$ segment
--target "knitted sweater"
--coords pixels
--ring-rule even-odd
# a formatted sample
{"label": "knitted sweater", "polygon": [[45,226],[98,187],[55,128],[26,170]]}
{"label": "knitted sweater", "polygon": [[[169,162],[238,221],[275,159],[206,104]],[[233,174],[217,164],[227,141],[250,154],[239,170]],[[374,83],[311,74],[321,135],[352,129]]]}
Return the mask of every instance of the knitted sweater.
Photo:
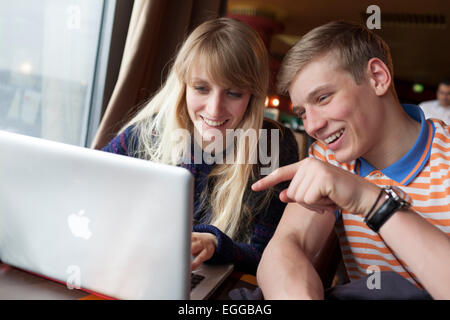
{"label": "knitted sweater", "polygon": [[[214,234],[218,240],[218,245],[212,258],[205,263],[218,264],[234,263],[236,270],[248,273],[255,274],[264,249],[273,235],[285,208],[286,204],[279,200],[279,193],[288,186],[288,183],[279,184],[274,190],[273,194],[267,206],[253,213],[253,218],[249,225],[248,235],[249,241],[239,241],[233,240],[220,230],[209,223],[211,218],[211,214],[210,210],[204,210],[200,205],[200,196],[206,187],[207,177],[214,165],[204,163],[198,164],[193,163],[179,165],[189,170],[193,174],[195,187],[194,196],[194,221],[193,232],[208,232]],[[295,138],[290,130],[280,125],[276,125],[272,122],[264,121],[263,129],[280,129],[279,166],[287,165],[298,161],[298,147]],[[134,134],[134,127],[129,127],[112,140],[103,150],[109,152],[129,156],[131,156],[130,145],[131,138]],[[250,196],[245,199],[254,202],[260,200],[262,195],[261,192],[257,193],[248,189]]]}

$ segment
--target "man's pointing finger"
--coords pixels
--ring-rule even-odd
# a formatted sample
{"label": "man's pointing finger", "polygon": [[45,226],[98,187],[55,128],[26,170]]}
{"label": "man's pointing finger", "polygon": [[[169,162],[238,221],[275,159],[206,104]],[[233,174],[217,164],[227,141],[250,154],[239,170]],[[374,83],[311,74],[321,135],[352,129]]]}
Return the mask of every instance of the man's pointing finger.
{"label": "man's pointing finger", "polygon": [[286,181],[292,180],[296,173],[301,163],[293,163],[295,164],[288,165],[277,169],[267,176],[259,180],[252,185],[252,191],[262,191],[274,186],[281,182]]}

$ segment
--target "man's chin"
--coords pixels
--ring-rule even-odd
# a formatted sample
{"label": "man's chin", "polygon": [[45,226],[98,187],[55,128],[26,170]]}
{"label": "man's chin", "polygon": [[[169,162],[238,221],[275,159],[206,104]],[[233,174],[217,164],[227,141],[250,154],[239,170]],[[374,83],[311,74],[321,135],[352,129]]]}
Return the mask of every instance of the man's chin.
{"label": "man's chin", "polygon": [[357,159],[358,157],[349,153],[347,153],[342,150],[336,152],[335,155],[336,160],[341,163],[349,163]]}

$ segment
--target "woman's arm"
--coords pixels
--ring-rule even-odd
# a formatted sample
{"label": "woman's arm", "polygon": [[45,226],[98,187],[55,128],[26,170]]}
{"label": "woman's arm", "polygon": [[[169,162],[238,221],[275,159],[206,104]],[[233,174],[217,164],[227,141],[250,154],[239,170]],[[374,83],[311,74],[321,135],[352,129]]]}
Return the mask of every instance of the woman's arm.
{"label": "woman's arm", "polygon": [[[235,265],[235,269],[246,273],[255,274],[259,262],[261,258],[262,252],[273,234],[275,227],[261,226],[256,222],[253,228],[253,234],[250,243],[245,243],[234,241],[216,227],[207,224],[194,226],[192,254],[197,257],[201,257],[193,264],[193,268],[197,267],[200,263],[204,262],[214,264],[225,264],[232,263]],[[209,235],[202,237],[201,233]],[[210,251],[214,244],[214,251]],[[201,236],[203,239],[199,239]]]}
{"label": "woman's arm", "polygon": [[126,128],[123,132],[118,135],[105,146],[102,150],[107,152],[128,156],[130,156],[129,151],[130,141],[133,134],[133,126],[129,126],[131,127]]}
{"label": "woman's arm", "polygon": [[[266,206],[259,208],[259,212],[254,212],[250,232],[250,239],[249,243],[234,241],[214,226],[203,224],[194,226],[194,232],[206,232],[214,235],[216,242],[215,252],[211,253],[212,241],[208,243],[206,239],[202,241],[205,252],[203,257],[211,257],[205,262],[216,264],[234,263],[236,270],[252,274],[256,274],[256,270],[262,255],[262,253],[272,237],[284,211],[286,203],[280,201],[279,197],[279,193],[288,186],[288,183],[278,185],[273,191],[271,197]],[[264,128],[269,129],[281,129],[278,150],[279,150],[278,161],[280,166],[284,166],[298,161],[298,146],[295,138],[291,131],[285,127],[274,126],[273,124],[265,122]],[[253,201],[256,206],[264,195],[263,193],[259,194],[253,193]],[[195,250],[198,255],[199,253],[198,245]]]}

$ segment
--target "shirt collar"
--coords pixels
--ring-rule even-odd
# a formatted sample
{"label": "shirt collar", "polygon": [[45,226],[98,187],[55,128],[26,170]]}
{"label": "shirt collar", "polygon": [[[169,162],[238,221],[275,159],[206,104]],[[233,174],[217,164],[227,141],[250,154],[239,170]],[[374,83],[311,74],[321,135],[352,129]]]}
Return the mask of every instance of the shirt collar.
{"label": "shirt collar", "polygon": [[[419,135],[413,147],[403,157],[393,164],[381,170],[384,175],[403,185],[408,185],[421,171],[429,159],[431,151],[431,142],[434,135],[434,124],[430,121],[426,121],[423,111],[416,105],[403,104],[402,106],[409,116],[421,124],[421,127]],[[365,177],[375,170],[378,170],[363,158],[358,158],[357,163],[358,170],[361,177]]]}

